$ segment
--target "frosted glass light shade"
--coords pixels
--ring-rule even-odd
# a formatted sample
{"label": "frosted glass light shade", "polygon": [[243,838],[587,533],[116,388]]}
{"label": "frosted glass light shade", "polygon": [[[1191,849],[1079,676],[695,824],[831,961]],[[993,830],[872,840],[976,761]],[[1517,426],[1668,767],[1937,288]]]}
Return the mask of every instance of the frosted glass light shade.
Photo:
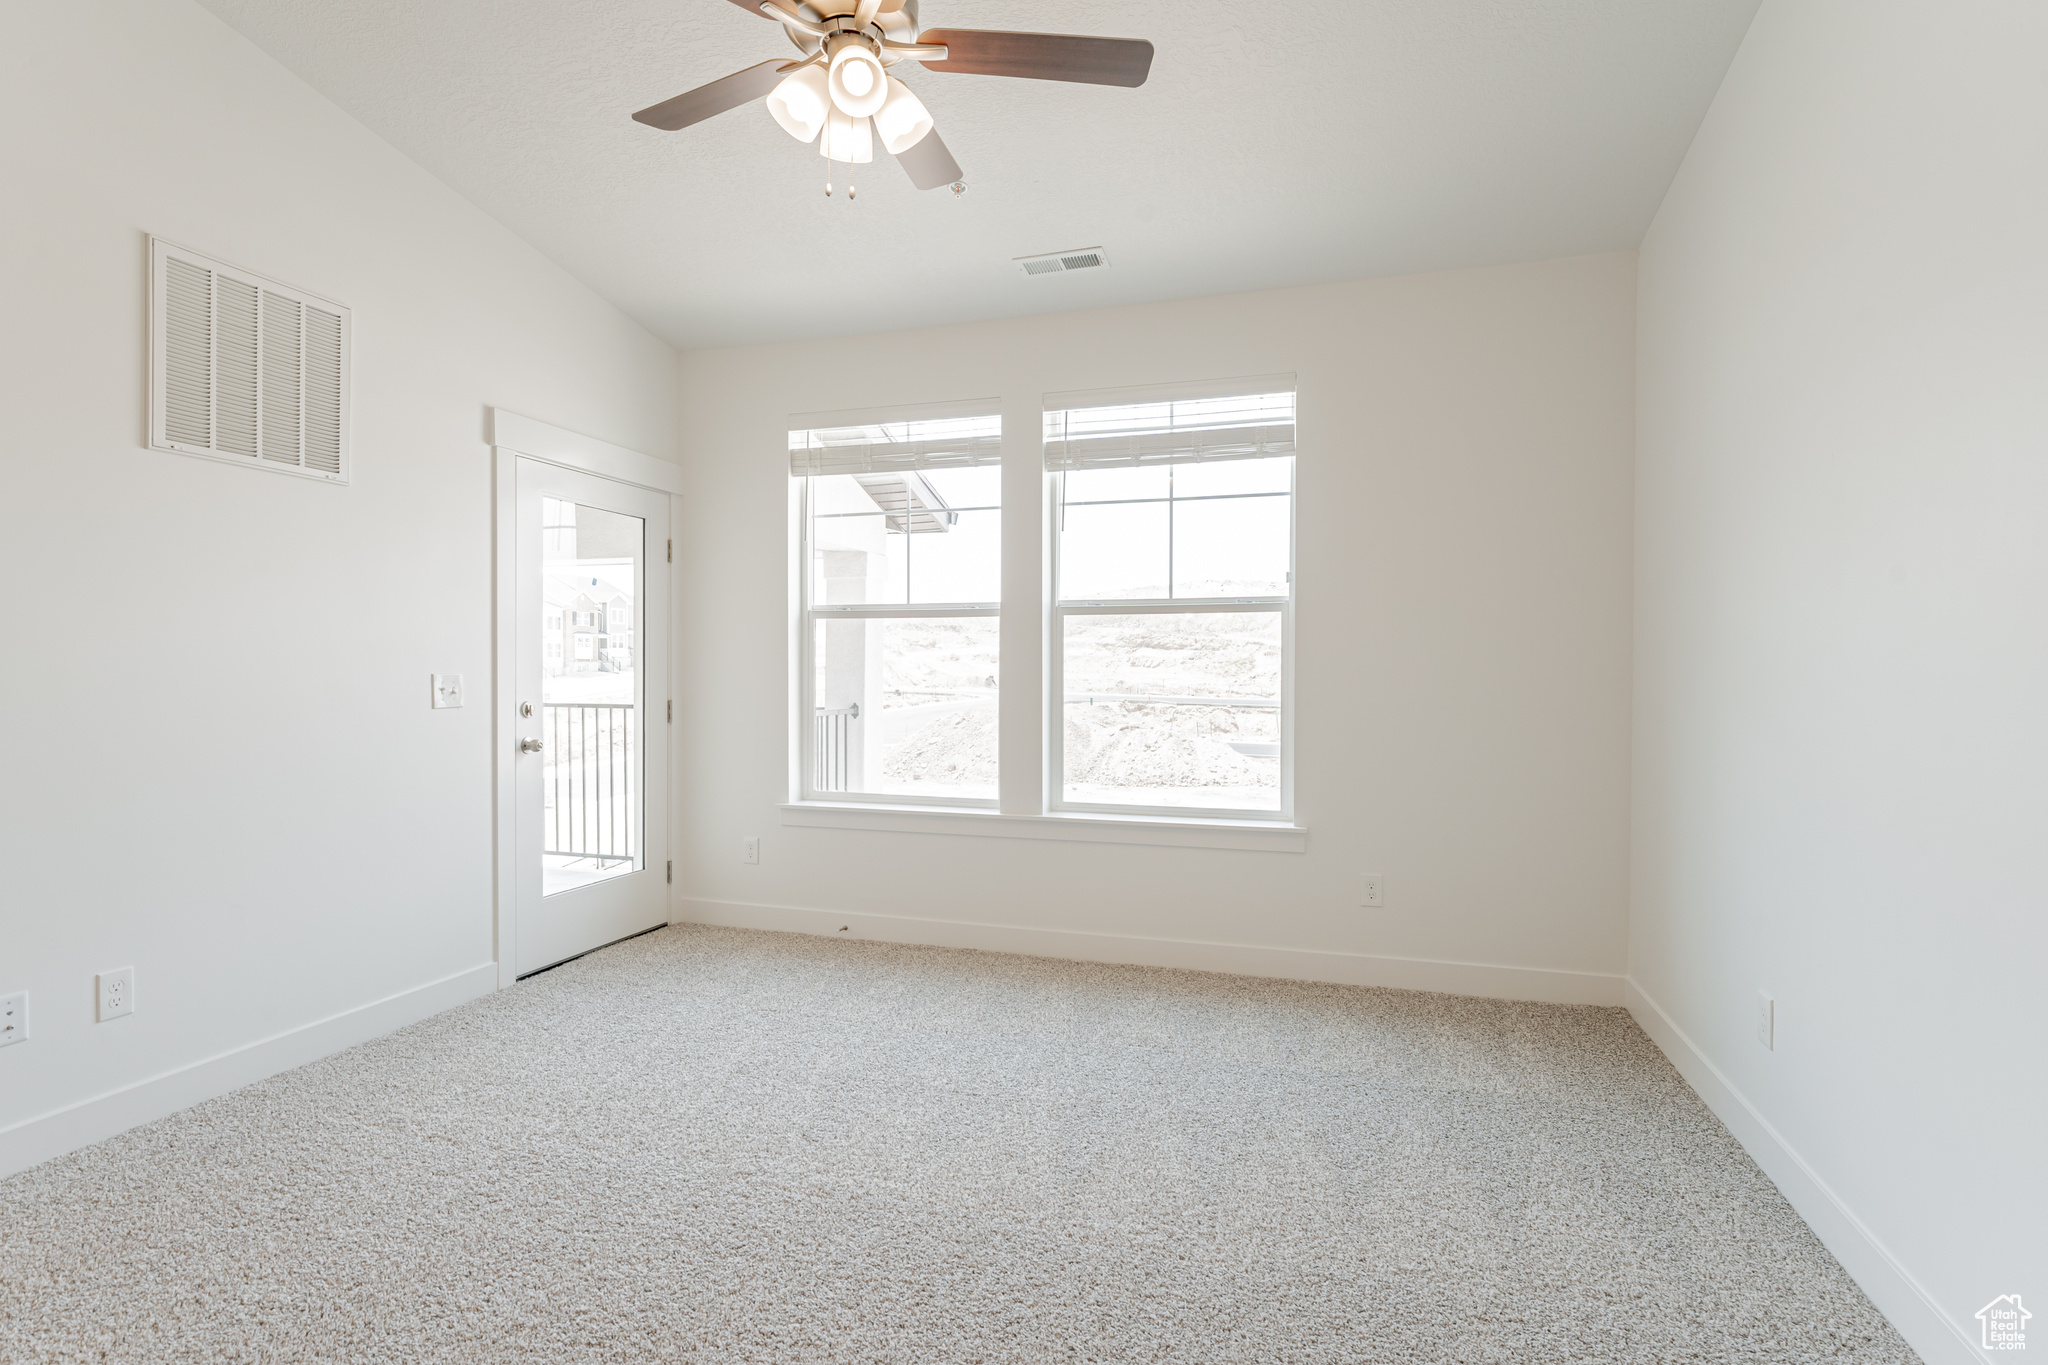
{"label": "frosted glass light shade", "polygon": [[817,137],[831,110],[825,70],[814,65],[787,76],[768,96],[766,102],[768,110],[782,128],[797,140],[808,143]]}
{"label": "frosted glass light shade", "polygon": [[834,108],[830,113],[824,127],[824,134],[819,143],[821,154],[832,160],[853,163],[867,163],[873,160],[871,121],[867,118],[851,118]]}
{"label": "frosted glass light shade", "polygon": [[887,99],[874,118],[875,128],[890,154],[901,154],[919,142],[933,128],[933,121],[928,111],[903,82],[889,76]]}
{"label": "frosted glass light shade", "polygon": [[830,61],[828,86],[832,103],[837,109],[850,117],[861,118],[872,116],[881,108],[887,97],[887,78],[878,59],[865,47],[849,43],[834,53]]}

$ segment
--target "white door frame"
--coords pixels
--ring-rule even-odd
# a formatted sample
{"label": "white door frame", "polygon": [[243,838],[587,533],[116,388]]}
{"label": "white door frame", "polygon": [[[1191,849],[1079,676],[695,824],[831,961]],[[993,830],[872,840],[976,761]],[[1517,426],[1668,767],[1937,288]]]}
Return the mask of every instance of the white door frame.
{"label": "white door frame", "polygon": [[[494,944],[499,989],[513,985],[517,977],[515,744],[516,736],[517,498],[516,461],[523,456],[670,495],[670,546],[679,523],[685,471],[674,463],[585,436],[499,408],[491,408],[493,489],[493,666]],[[667,850],[676,846],[672,724],[662,725],[659,742],[669,751]],[[649,545],[647,571],[666,570],[671,605],[676,601],[673,555],[665,546],[665,560],[656,560]],[[675,648],[672,605],[668,625],[668,697],[674,697]],[[657,699],[649,697],[646,705],[653,712]]]}

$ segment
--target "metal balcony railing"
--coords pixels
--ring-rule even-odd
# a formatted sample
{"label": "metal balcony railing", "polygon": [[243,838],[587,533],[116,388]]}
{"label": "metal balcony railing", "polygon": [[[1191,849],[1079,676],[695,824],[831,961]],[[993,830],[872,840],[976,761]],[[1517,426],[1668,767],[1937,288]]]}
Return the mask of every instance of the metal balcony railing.
{"label": "metal balcony railing", "polygon": [[814,724],[814,789],[821,792],[842,792],[848,790],[852,727],[861,715],[858,703],[843,709],[816,708]]}
{"label": "metal balcony railing", "polygon": [[543,708],[544,754],[543,852],[547,855],[597,859],[600,863],[634,859],[639,818],[639,729],[635,704],[545,703]]}

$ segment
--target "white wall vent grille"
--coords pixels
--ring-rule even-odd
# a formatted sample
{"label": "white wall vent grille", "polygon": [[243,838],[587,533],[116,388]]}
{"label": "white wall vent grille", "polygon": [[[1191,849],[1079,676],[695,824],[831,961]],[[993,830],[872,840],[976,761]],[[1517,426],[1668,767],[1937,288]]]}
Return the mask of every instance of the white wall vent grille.
{"label": "white wall vent grille", "polygon": [[345,483],[349,473],[349,385],[350,311],[344,306],[152,237],[149,446]]}
{"label": "white wall vent grille", "polygon": [[1033,276],[1067,272],[1109,266],[1109,258],[1101,246],[1016,258],[1015,263],[1024,274]]}

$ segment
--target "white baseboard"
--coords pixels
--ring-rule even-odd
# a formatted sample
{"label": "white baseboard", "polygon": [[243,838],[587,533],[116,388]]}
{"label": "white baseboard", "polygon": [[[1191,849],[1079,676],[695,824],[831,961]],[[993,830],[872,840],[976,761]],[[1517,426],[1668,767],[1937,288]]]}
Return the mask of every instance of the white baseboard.
{"label": "white baseboard", "polygon": [[488,962],[441,979],[23,1121],[0,1131],[0,1178],[228,1092],[380,1036],[490,992],[497,986],[498,965]]}
{"label": "white baseboard", "polygon": [[1945,1313],[1935,1299],[1743,1094],[1632,977],[1627,979],[1627,1007],[1632,1015],[1711,1110],[1722,1121],[1878,1309],[1929,1365],[1983,1365],[1988,1359],[1968,1333]]}
{"label": "white baseboard", "polygon": [[1396,988],[1515,1000],[1619,1006],[1624,1000],[1622,975],[1136,936],[708,900],[677,899],[671,919],[708,924],[932,946],[964,948],[1096,962],[1141,965],[1342,984]]}

